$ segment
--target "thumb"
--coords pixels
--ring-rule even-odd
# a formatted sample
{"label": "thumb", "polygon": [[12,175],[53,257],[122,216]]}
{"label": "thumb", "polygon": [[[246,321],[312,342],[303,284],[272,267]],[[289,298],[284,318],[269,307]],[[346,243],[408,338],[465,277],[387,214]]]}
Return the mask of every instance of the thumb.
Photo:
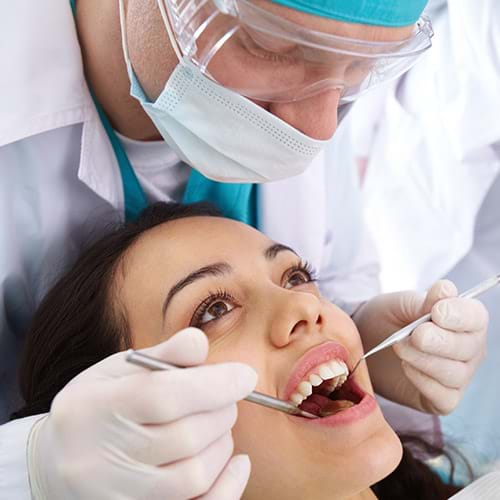
{"label": "thumb", "polygon": [[199,365],[205,362],[208,354],[209,346],[208,339],[202,330],[192,327],[181,330],[167,340],[155,346],[140,350],[141,352],[150,356],[159,358],[161,360],[182,366],[194,366]]}
{"label": "thumb", "polygon": [[458,291],[454,283],[448,280],[440,280],[435,283],[428,291],[422,306],[422,315],[425,314],[430,313],[434,305],[441,300],[446,298],[457,297],[458,295]]}
{"label": "thumb", "polygon": [[[167,362],[181,366],[195,366],[204,363],[208,354],[208,340],[205,334],[197,328],[190,327],[180,331],[165,341],[154,346],[143,349],[140,352]],[[139,373],[144,372],[144,368],[137,366],[126,361],[126,350],[112,355],[89,368],[76,377],[74,380],[78,380],[91,378],[108,379],[127,376]]]}

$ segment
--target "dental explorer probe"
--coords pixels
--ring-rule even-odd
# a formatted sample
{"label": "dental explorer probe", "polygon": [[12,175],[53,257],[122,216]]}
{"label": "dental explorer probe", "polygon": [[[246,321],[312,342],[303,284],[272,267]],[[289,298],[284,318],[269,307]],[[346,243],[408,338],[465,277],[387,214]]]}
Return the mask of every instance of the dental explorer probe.
{"label": "dental explorer probe", "polygon": [[[425,315],[399,330],[384,340],[376,346],[364,354],[355,365],[349,376],[353,374],[363,360],[376,353],[401,341],[410,336],[417,327],[422,324],[431,320],[431,314],[429,313]],[[498,285],[500,282],[500,274],[497,275],[482,282],[474,287],[459,295],[460,298],[475,298]]]}
{"label": "dental explorer probe", "polygon": [[[318,416],[302,410],[287,402],[259,392],[254,391],[244,399],[247,401],[292,415],[300,416],[311,419],[315,419],[319,418]],[[183,367],[168,363],[129,348],[126,354],[126,361],[136,365],[153,371],[164,370],[183,369]]]}

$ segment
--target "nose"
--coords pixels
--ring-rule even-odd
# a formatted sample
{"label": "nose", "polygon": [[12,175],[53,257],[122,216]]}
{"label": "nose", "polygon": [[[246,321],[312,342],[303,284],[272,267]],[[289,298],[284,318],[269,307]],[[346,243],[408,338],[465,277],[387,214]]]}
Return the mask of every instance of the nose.
{"label": "nose", "polygon": [[291,102],[270,102],[267,108],[270,112],[290,125],[306,135],[315,139],[324,140],[330,139],[334,134],[337,127],[337,112],[341,96],[339,90],[327,90],[318,94],[302,100]]}
{"label": "nose", "polygon": [[312,293],[281,290],[280,305],[273,312],[274,316],[271,323],[270,336],[271,343],[276,347],[280,348],[285,346],[295,338],[321,331],[324,320],[322,314],[322,307],[320,299]]}

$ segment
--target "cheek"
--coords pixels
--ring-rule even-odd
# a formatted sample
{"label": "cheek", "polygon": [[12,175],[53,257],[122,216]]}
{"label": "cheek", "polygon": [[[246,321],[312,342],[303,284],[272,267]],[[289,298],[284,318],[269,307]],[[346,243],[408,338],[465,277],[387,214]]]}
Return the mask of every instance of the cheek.
{"label": "cheek", "polygon": [[232,361],[245,363],[253,367],[261,377],[264,372],[265,360],[265,352],[257,340],[252,341],[252,336],[242,331],[242,328],[237,331],[232,331],[226,335],[215,338],[208,335],[210,344],[207,362],[211,364],[214,363],[222,363]]}
{"label": "cheek", "polygon": [[238,406],[238,419],[233,431],[233,435],[235,443],[235,453],[243,453],[249,455],[252,465],[252,473],[243,497],[245,500],[280,499],[294,500],[298,498],[317,498],[307,494],[303,487],[298,490],[299,485],[303,485],[307,479],[308,461],[307,453],[304,454],[303,446],[297,443],[297,435],[294,434],[287,417],[246,402],[241,402]]}
{"label": "cheek", "polygon": [[[340,343],[349,351],[352,363],[356,363],[364,353],[363,348],[359,332],[351,318],[345,313],[331,303],[327,303],[325,310],[325,322],[328,326],[327,330],[327,334],[330,339]],[[373,388],[366,364],[363,361],[356,371],[357,378],[364,390],[368,391],[369,393],[373,394]]]}
{"label": "cheek", "polygon": [[325,306],[323,310],[323,314],[325,322],[325,332],[328,337],[343,344],[348,350],[352,358],[357,360],[363,353],[363,348],[359,332],[356,326],[350,317],[338,307],[328,302],[324,301]]}

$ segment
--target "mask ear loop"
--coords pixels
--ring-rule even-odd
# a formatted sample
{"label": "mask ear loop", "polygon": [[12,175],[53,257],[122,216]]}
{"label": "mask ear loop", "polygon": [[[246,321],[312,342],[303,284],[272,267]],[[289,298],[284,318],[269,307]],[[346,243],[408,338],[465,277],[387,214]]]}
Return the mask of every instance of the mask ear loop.
{"label": "mask ear loop", "polygon": [[164,1],[162,0],[157,0],[157,4],[161,14],[163,21],[165,27],[172,47],[179,61],[182,62],[183,56],[181,52],[177,41],[172,28],[171,19],[168,14],[165,8]]}
{"label": "mask ear loop", "polygon": [[123,0],[119,0],[119,17],[120,21],[121,39],[122,49],[125,61],[127,66],[131,65],[130,60],[128,49],[126,34],[125,17],[125,12]]}

